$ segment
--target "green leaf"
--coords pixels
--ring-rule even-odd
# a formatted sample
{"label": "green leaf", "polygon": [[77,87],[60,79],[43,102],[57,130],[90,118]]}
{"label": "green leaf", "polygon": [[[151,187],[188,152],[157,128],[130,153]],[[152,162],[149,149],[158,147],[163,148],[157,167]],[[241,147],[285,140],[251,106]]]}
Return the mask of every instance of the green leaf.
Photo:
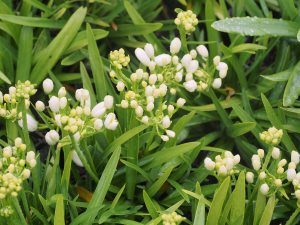
{"label": "green leaf", "polygon": [[108,92],[107,87],[105,75],[104,68],[98,48],[95,37],[92,30],[90,25],[88,23],[86,28],[87,32],[88,48],[89,57],[93,75],[96,91],[97,100],[102,100]]}
{"label": "green leaf", "polygon": [[230,177],[227,177],[222,183],[215,193],[214,196],[209,212],[207,217],[207,221],[206,225],[214,225],[218,224],[220,216],[221,216],[222,210],[227,194],[230,184]]}
{"label": "green leaf", "polygon": [[273,82],[278,82],[287,81],[289,79],[290,75],[292,72],[294,68],[295,67],[292,67],[288,69],[271,75],[260,75],[264,78],[268,80],[275,81]]}
{"label": "green leaf", "polygon": [[253,130],[256,126],[256,123],[254,122],[242,122],[244,123],[239,123],[233,124],[231,128],[229,129],[228,130],[228,135],[231,137],[237,137],[242,135],[248,132]]}
{"label": "green leaf", "polygon": [[134,170],[141,174],[147,181],[151,181],[151,179],[148,173],[145,171],[140,167],[139,166],[127,161],[121,159],[120,161],[125,165],[128,167],[129,167]]}
{"label": "green leaf", "polygon": [[256,51],[261,50],[265,50],[266,48],[266,47],[261,45],[250,43],[245,43],[243,44],[237,45],[235,46],[231,49],[232,53],[236,53],[247,52],[255,54]]}
{"label": "green leaf", "polygon": [[33,17],[19,16],[3,14],[0,14],[0,19],[4,21],[20,25],[32,27],[51,28],[61,28],[64,26],[65,22],[65,21],[56,20],[38,17]]}
{"label": "green leaf", "polygon": [[284,91],[283,100],[283,106],[285,106],[285,107],[293,105],[300,93],[300,61],[299,61],[294,68],[291,73]]}
{"label": "green leaf", "polygon": [[253,225],[258,225],[258,223],[262,215],[266,205],[266,197],[259,191],[258,190],[256,202],[255,204],[255,208],[254,219]]}
{"label": "green leaf", "polygon": [[56,205],[54,219],[54,225],[63,225],[65,224],[64,209],[63,195],[59,194],[61,195],[57,195]]}
{"label": "green leaf", "polygon": [[[99,181],[97,186],[90,203],[89,204],[87,208],[86,213],[88,213],[90,209],[91,210],[96,208],[102,205],[104,201],[106,195],[109,188],[115,172],[117,167],[118,162],[120,157],[121,149],[120,147],[117,147],[113,153],[106,166]],[[94,220],[96,217],[98,213],[98,211],[93,212],[95,213],[90,214],[85,223],[86,225],[90,225],[93,224]]]}
{"label": "green leaf", "polygon": [[144,35],[153,33],[155,31],[159,30],[162,26],[162,24],[160,23],[146,23],[142,24],[118,24],[118,28],[116,31],[112,30],[109,35],[111,37],[116,37],[129,36]]}
{"label": "green leaf", "polygon": [[6,83],[9,84],[11,84],[11,82],[7,76],[0,70],[0,79]]}
{"label": "green leaf", "polygon": [[157,210],[154,203],[153,203],[151,199],[145,190],[143,190],[143,196],[144,202],[149,213],[153,219],[157,218],[159,216],[157,212]]}
{"label": "green leaf", "polygon": [[86,14],[86,8],[80,7],[70,18],[66,24],[63,28],[47,47],[43,51],[43,52],[39,57],[36,64],[31,73],[30,80],[37,84],[38,84],[45,78],[47,74],[57,62],[62,55],[63,55],[65,51],[69,46],[75,37],[83,22]]}
{"label": "green leaf", "polygon": [[168,167],[158,179],[149,187],[148,192],[149,196],[152,197],[156,194],[167,180],[171,173],[173,169],[173,166],[169,166],[171,167]]}
{"label": "green leaf", "polygon": [[[216,105],[214,104],[206,104],[208,105],[194,106],[184,107],[184,109],[191,110],[193,110],[201,112],[205,112],[216,111]],[[241,103],[241,99],[236,97],[234,97],[227,100],[218,101],[223,109],[231,108],[233,103],[239,104]]]}
{"label": "green leaf", "polygon": [[217,21],[212,24],[213,28],[219,31],[230,33],[237,33],[242,35],[255,36],[262,36],[266,35],[273,36],[283,36],[292,37],[296,38],[296,36],[300,26],[299,24],[295,22],[276,19],[261,18],[253,17],[238,17],[234,18],[227,18],[223,20]]}
{"label": "green leaf", "polygon": [[262,215],[259,225],[268,225],[271,223],[273,212],[275,207],[276,199],[275,201],[275,197],[273,194],[269,199]]}
{"label": "green leaf", "polygon": [[229,224],[242,225],[243,225],[245,211],[245,207],[246,199],[245,201],[246,196],[245,189],[245,173],[242,171],[240,174],[238,179],[236,183],[236,186],[232,194],[233,196],[234,194],[231,210],[230,221],[233,222]]}

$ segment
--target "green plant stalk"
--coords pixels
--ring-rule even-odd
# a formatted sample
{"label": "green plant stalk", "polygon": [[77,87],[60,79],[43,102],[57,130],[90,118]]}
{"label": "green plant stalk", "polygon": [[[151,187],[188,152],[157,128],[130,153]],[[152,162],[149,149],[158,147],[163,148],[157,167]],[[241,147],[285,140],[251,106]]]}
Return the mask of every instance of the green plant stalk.
{"label": "green plant stalk", "polygon": [[95,182],[98,182],[99,180],[98,176],[93,172],[84,155],[80,149],[79,146],[79,144],[75,141],[74,136],[70,135],[71,141],[74,148],[79,157],[83,164],[86,170]]}
{"label": "green plant stalk", "polygon": [[25,218],[22,212],[22,210],[19,204],[19,202],[17,198],[12,198],[12,202],[15,209],[19,217],[20,221],[21,224],[26,225],[27,225],[27,223]]}
{"label": "green plant stalk", "polygon": [[182,45],[183,51],[186,53],[188,53],[187,41],[186,37],[186,33],[183,29],[183,28],[179,26],[178,28],[179,32]]}

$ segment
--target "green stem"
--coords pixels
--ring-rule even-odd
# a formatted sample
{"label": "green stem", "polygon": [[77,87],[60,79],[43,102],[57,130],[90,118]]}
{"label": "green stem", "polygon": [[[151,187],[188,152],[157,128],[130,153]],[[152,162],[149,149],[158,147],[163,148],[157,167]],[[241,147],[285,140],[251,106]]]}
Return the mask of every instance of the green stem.
{"label": "green stem", "polygon": [[188,49],[187,44],[186,34],[184,30],[182,29],[184,28],[179,27],[180,38],[181,40],[183,51],[186,53],[188,53]]}

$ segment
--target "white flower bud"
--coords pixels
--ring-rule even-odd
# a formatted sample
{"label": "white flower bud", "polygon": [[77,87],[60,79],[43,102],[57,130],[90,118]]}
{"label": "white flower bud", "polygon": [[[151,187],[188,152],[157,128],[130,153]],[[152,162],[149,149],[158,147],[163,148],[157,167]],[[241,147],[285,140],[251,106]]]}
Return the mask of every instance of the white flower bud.
{"label": "white flower bud", "polygon": [[254,182],[254,174],[251,172],[247,172],[246,175],[246,181],[251,184],[252,183]]}
{"label": "white flower bud", "polygon": [[143,115],[143,108],[140,106],[138,106],[135,110],[135,112],[138,117],[142,117]]}
{"label": "white flower bud", "polygon": [[163,128],[167,129],[168,128],[170,127],[171,123],[169,116],[164,116],[163,121],[162,119],[162,124]]}
{"label": "white flower bud", "polygon": [[149,83],[150,85],[154,85],[157,81],[157,77],[156,74],[151,74],[149,77]]}
{"label": "white flower bud", "polygon": [[67,93],[65,87],[61,87],[58,92],[58,97],[60,98],[65,97]]}
{"label": "white flower bud", "polygon": [[113,113],[109,113],[106,117],[104,123],[105,127],[110,130],[114,130],[116,129],[118,125],[118,120],[117,122],[116,115]]}
{"label": "white flower bud", "polygon": [[255,169],[253,170],[257,170],[256,171],[260,169],[261,165],[260,159],[258,155],[253,155],[251,159],[253,168]]}
{"label": "white flower bud", "polygon": [[104,107],[107,109],[111,109],[113,107],[114,101],[113,97],[109,95],[106,95],[104,98]]}
{"label": "white flower bud", "polygon": [[260,172],[259,177],[260,180],[264,180],[266,177],[266,173],[264,172]]}
{"label": "white flower bud", "polygon": [[202,45],[198,45],[196,49],[199,54],[200,55],[204,58],[207,58],[209,54],[208,52],[208,48],[207,50],[206,46]]}
{"label": "white flower bud", "polygon": [[197,88],[197,84],[195,80],[190,80],[188,81],[183,83],[183,85],[187,91],[192,92],[194,92]]}
{"label": "white flower bud", "polygon": [[189,73],[193,73],[197,70],[199,66],[199,62],[196,60],[192,60],[186,68],[187,72]]}
{"label": "white flower bud", "polygon": [[137,58],[140,62],[146,66],[149,66],[150,62],[150,58],[149,57],[143,49],[139,48],[135,49],[135,54]]}
{"label": "white flower bud", "polygon": [[156,65],[160,66],[161,67],[165,66],[169,64],[170,64],[171,60],[171,56],[167,54],[161,54],[155,57],[155,61]]}
{"label": "white flower bud", "polygon": [[125,85],[122,81],[118,81],[117,86],[116,86],[118,91],[122,92],[124,90],[125,86]]}
{"label": "white flower bud", "polygon": [[267,195],[269,191],[269,186],[265,183],[261,185],[260,190],[263,195]]}
{"label": "white flower bud", "polygon": [[149,102],[146,107],[146,110],[150,112],[154,109],[154,103],[153,102]]}
{"label": "white flower bud", "polygon": [[60,99],[58,97],[54,96],[52,96],[49,101],[48,103],[49,103],[50,110],[55,113],[59,112],[60,106]]}
{"label": "white flower bud", "polygon": [[191,55],[194,60],[197,56],[197,51],[193,49],[192,49],[189,54]]}
{"label": "white flower bud", "polygon": [[278,167],[277,172],[279,174],[283,174],[284,172],[284,168],[282,167]]}
{"label": "white flower bud", "polygon": [[41,112],[45,110],[45,104],[41,101],[37,101],[35,104],[36,110],[39,112]]}
{"label": "white flower bud", "polygon": [[144,46],[144,49],[146,53],[149,58],[153,58],[154,56],[154,48],[152,44],[148,43]]}
{"label": "white flower bud", "polygon": [[54,87],[53,81],[50,79],[48,78],[44,80],[42,86],[43,84],[43,89],[46,94],[48,94],[52,92]]}
{"label": "white flower bud", "polygon": [[295,196],[299,201],[300,197],[300,190],[296,190],[295,192]]}
{"label": "white flower bud", "polygon": [[192,56],[190,54],[186,54],[186,56],[185,54],[181,60],[181,62],[184,67],[188,67],[190,63],[192,60]]}
{"label": "white flower bud", "polygon": [[6,146],[8,147],[3,148],[3,156],[4,158],[8,158],[12,156],[12,150],[11,146]]}
{"label": "white flower bud", "polygon": [[122,100],[121,103],[121,107],[124,108],[128,108],[129,106],[129,104],[127,100]]}
{"label": "white flower bud", "polygon": [[104,102],[101,102],[99,103],[93,107],[92,111],[91,112],[92,117],[97,118],[101,117],[105,114],[106,110],[106,107],[104,106]]}
{"label": "white flower bud", "polygon": [[262,149],[258,149],[257,152],[258,155],[261,159],[264,158],[264,150]]}
{"label": "white flower bud", "polygon": [[215,166],[215,162],[213,161],[208,157],[207,156],[204,160],[204,165],[206,169],[212,171],[210,170],[214,170]]}
{"label": "white flower bud", "polygon": [[227,76],[227,71],[229,70],[222,69],[224,70],[220,70],[219,72],[219,76],[222,80],[223,79]]}
{"label": "white flower bud", "polygon": [[162,135],[160,136],[162,140],[166,142],[169,141],[169,137],[166,135]]}
{"label": "white flower bud", "polygon": [[288,181],[292,181],[296,176],[296,172],[295,169],[288,169],[286,173],[287,175],[287,179]]}
{"label": "white flower bud", "polygon": [[3,99],[3,94],[0,90],[0,104],[3,104],[4,98]]}
{"label": "white flower bud", "polygon": [[63,97],[59,99],[59,105],[60,109],[64,109],[67,105],[68,102],[66,97]]}
{"label": "white flower bud", "polygon": [[272,152],[272,158],[275,159],[279,159],[280,157],[280,149],[276,147],[273,147]]}
{"label": "white flower bud", "polygon": [[168,105],[168,109],[167,107],[168,111],[168,113],[171,114],[173,113],[175,109],[173,105]]}
{"label": "white flower bud", "polygon": [[288,166],[288,169],[296,169],[296,164],[294,162],[290,162]]}
{"label": "white flower bud", "polygon": [[148,124],[149,120],[149,117],[147,116],[143,116],[141,120],[143,122],[141,123]]}
{"label": "white flower bud", "polygon": [[240,161],[240,155],[238,154],[233,157],[234,163],[235,165],[239,163]]}
{"label": "white flower bud", "polygon": [[53,145],[57,144],[60,138],[60,137],[57,131],[53,130],[50,130],[50,131],[46,133],[45,138],[46,141],[48,145],[52,146]]}
{"label": "white flower bud", "polygon": [[172,62],[175,66],[176,65],[179,63],[179,57],[177,55],[173,55],[175,56],[172,56]]}
{"label": "white flower bud", "polygon": [[28,179],[29,178],[31,173],[29,169],[24,169],[22,172],[22,176],[24,179]]}
{"label": "white flower bud", "polygon": [[138,107],[138,104],[136,100],[132,100],[130,103],[131,108],[135,108],[134,109]]}
{"label": "white flower bud", "polygon": [[[27,127],[29,132],[33,132],[37,130],[38,126],[38,122],[29,114],[26,114],[27,123]],[[23,119],[19,119],[21,120],[18,120],[18,124],[21,128],[25,128],[23,126]]]}
{"label": "white flower bud", "polygon": [[166,134],[171,138],[174,138],[176,135],[174,131],[170,130],[166,130]]}
{"label": "white flower bud", "polygon": [[278,166],[279,167],[283,167],[287,164],[287,160],[285,159],[283,159],[279,161]]}
{"label": "white flower bud", "polygon": [[274,183],[276,187],[281,187],[282,185],[282,180],[280,179],[276,179],[275,178]]}
{"label": "white flower bud", "polygon": [[293,162],[297,165],[298,164],[300,160],[300,156],[299,153],[293,150],[291,153],[291,162]]}
{"label": "white flower bud", "polygon": [[182,72],[177,72],[175,76],[175,80],[178,82],[181,82],[183,78],[183,76]]}
{"label": "white flower bud", "polygon": [[170,46],[170,50],[171,54],[176,54],[180,51],[181,45],[181,41],[180,39],[176,37],[177,38],[174,38],[171,42]]}
{"label": "white flower bud", "polygon": [[213,62],[215,66],[219,66],[217,65],[219,64],[221,60],[220,56],[216,56],[213,58]]}
{"label": "white flower bud", "polygon": [[78,155],[76,151],[74,149],[72,152],[72,159],[75,164],[80,167],[83,167],[83,164]]}
{"label": "white flower bud", "polygon": [[34,159],[35,159],[35,153],[33,151],[29,151],[28,153],[27,151],[26,157],[26,161],[29,162]]}
{"label": "white flower bud", "polygon": [[94,129],[98,131],[102,129],[101,128],[103,127],[103,121],[100,119],[96,119],[94,122]]}
{"label": "white flower bud", "polygon": [[226,176],[228,172],[226,167],[223,165],[219,168],[218,172],[220,174],[218,175],[225,176]]}
{"label": "white flower bud", "polygon": [[186,100],[182,98],[179,98],[177,101],[176,105],[178,105],[176,106],[180,108],[183,107],[186,102]]}
{"label": "white flower bud", "polygon": [[212,87],[216,89],[219,89],[221,87],[222,83],[222,82],[221,78],[217,78],[213,80]]}

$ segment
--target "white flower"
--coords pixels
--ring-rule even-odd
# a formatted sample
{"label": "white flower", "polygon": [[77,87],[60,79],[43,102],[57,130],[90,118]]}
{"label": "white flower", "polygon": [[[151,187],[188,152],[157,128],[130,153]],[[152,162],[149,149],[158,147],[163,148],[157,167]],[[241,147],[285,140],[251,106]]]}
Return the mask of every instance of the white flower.
{"label": "white flower", "polygon": [[195,80],[190,80],[188,81],[183,83],[183,85],[187,91],[192,92],[194,92],[197,88],[197,84]]}
{"label": "white flower", "polygon": [[12,86],[10,87],[9,88],[9,94],[12,95],[16,94],[16,87]]}
{"label": "white flower", "polygon": [[92,117],[97,118],[101,117],[105,114],[106,110],[105,105],[104,107],[104,102],[101,102],[99,103],[93,107],[93,108],[91,112]]}
{"label": "white flower", "polygon": [[48,103],[51,111],[56,113],[59,112],[60,108],[60,99],[58,97],[54,96],[52,96],[49,100],[49,102]]}
{"label": "white flower", "polygon": [[104,105],[106,109],[111,109],[113,107],[114,101],[113,97],[109,95],[108,95],[104,97]]}
{"label": "white flower", "polygon": [[48,94],[52,92],[54,87],[53,81],[50,79],[48,78],[44,80],[42,86],[43,84],[43,89],[46,94]]}
{"label": "white flower", "polygon": [[99,131],[103,126],[103,121],[100,119],[96,119],[94,122],[94,126],[95,130]]}
{"label": "white flower", "polygon": [[251,172],[247,172],[246,175],[246,181],[251,184],[252,183],[254,182],[254,174]]}
{"label": "white flower", "polygon": [[154,56],[154,48],[152,44],[148,43],[144,46],[144,49],[146,53],[149,58],[153,58]]}
{"label": "white flower", "polygon": [[35,104],[35,106],[38,112],[41,112],[45,110],[45,104],[41,101],[37,101]]}
{"label": "white flower", "polygon": [[264,158],[264,150],[262,149],[258,149],[257,152],[258,155],[261,159]]}
{"label": "white flower", "polygon": [[186,102],[186,100],[182,98],[179,98],[177,101],[176,105],[178,105],[176,106],[180,108],[183,107]]}
{"label": "white flower", "polygon": [[150,112],[154,109],[154,103],[153,102],[149,102],[146,107],[146,110]]}
{"label": "white flower", "polygon": [[31,173],[29,169],[24,169],[22,172],[22,176],[24,179],[28,179],[29,178]]}
{"label": "white flower", "polygon": [[240,155],[238,154],[233,157],[234,163],[235,165],[239,163],[240,161]]}
{"label": "white flower", "polygon": [[186,68],[187,72],[189,73],[193,73],[198,69],[199,65],[198,61],[196,60],[192,60]]}
{"label": "white flower", "polygon": [[2,104],[4,99],[3,98],[3,94],[0,90],[0,104]]}
{"label": "white flower", "polygon": [[63,97],[59,99],[59,105],[60,109],[64,109],[67,105],[68,102],[66,97]]}
{"label": "white flower", "polygon": [[29,151],[28,153],[27,151],[26,157],[26,161],[29,162],[33,160],[34,158],[35,160],[35,153],[33,151]]}
{"label": "white flower", "polygon": [[[29,132],[33,132],[37,130],[38,126],[38,122],[29,114],[26,114],[27,123],[27,127]],[[18,120],[18,123],[21,128],[25,128],[23,126],[23,119],[19,119],[21,120]]]}
{"label": "white flower", "polygon": [[199,45],[199,47],[198,45],[196,49],[197,51],[203,58],[207,58],[209,54],[207,49],[206,46],[202,45]]}
{"label": "white flower", "polygon": [[179,52],[181,47],[181,41],[180,39],[176,37],[177,38],[175,38],[171,41],[170,48],[170,52],[173,54],[175,54]]}
{"label": "white flower", "polygon": [[3,157],[8,158],[12,156],[12,150],[11,146],[6,146],[8,147],[3,148]]}
{"label": "white flower", "polygon": [[174,138],[176,135],[174,131],[170,130],[166,130],[166,134],[171,138]]}
{"label": "white flower", "polygon": [[207,156],[204,160],[204,165],[207,170],[214,170],[215,166],[215,162],[213,161],[208,157]]}
{"label": "white flower", "polygon": [[266,174],[263,170],[263,172],[260,172],[259,177],[260,180],[264,180],[266,178]]}
{"label": "white flower", "polygon": [[222,83],[222,82],[221,78],[217,78],[213,80],[212,87],[216,89],[219,89],[221,87]]}
{"label": "white flower", "polygon": [[223,165],[219,168],[218,172],[219,174],[219,175],[223,176],[227,175],[228,172],[226,167]]}
{"label": "white flower", "polygon": [[72,152],[72,159],[75,164],[80,167],[83,167],[83,164],[78,155],[76,151],[74,149]]}
{"label": "white flower", "polygon": [[122,92],[124,90],[125,86],[125,85],[122,81],[118,81],[117,86],[116,86],[118,91]]}
{"label": "white flower", "polygon": [[81,88],[82,89],[77,89],[75,93],[75,97],[77,101],[79,101],[81,106],[86,107],[90,107],[91,105],[91,101],[89,91],[85,89]]}
{"label": "white flower", "polygon": [[113,113],[109,113],[106,117],[104,123],[105,127],[110,130],[114,130],[116,129],[118,125],[118,120],[117,122],[116,115]]}
{"label": "white flower", "polygon": [[122,100],[121,103],[121,107],[124,108],[128,108],[129,106],[129,104],[127,100]]}
{"label": "white flower", "polygon": [[149,57],[143,49],[139,48],[135,49],[135,54],[137,58],[140,62],[146,66],[149,66],[150,62],[150,58]]}
{"label": "white flower", "polygon": [[219,72],[219,76],[222,80],[223,79],[227,76],[227,70],[220,70]]}
{"label": "white flower", "polygon": [[300,190],[296,190],[295,193],[295,197],[298,199],[300,199]]}
{"label": "white flower", "polygon": [[55,114],[57,115],[54,115],[55,122],[57,126],[61,127],[62,125],[61,119],[61,115],[59,114]]}
{"label": "white flower", "polygon": [[280,149],[276,147],[273,147],[272,152],[272,158],[275,159],[279,159],[280,157]]}
{"label": "white flower", "polygon": [[182,72],[177,72],[175,76],[175,80],[178,82],[181,82],[183,78],[183,76]]}
{"label": "white flower", "polygon": [[276,187],[281,187],[282,185],[282,180],[280,179],[275,179],[274,183]]}
{"label": "white flower", "polygon": [[76,142],[79,142],[81,137],[80,133],[78,132],[76,132],[73,136]]}
{"label": "white flower", "polygon": [[255,169],[253,170],[257,170],[256,171],[260,169],[261,165],[260,158],[258,155],[253,155],[251,159],[253,168]]}
{"label": "white flower", "polygon": [[[157,79],[157,75],[155,74],[151,74],[149,77],[149,83],[150,85],[154,85],[156,83]],[[146,88],[147,90],[148,85]]]}
{"label": "white flower", "polygon": [[288,181],[292,181],[296,176],[296,172],[295,169],[288,169],[286,173],[287,175],[287,179]]}
{"label": "white flower", "polygon": [[58,92],[58,97],[60,98],[65,97],[67,93],[65,87],[61,87]]}
{"label": "white flower", "polygon": [[134,109],[138,107],[139,106],[136,100],[132,100],[130,103],[131,108],[135,108]]}
{"label": "white flower", "polygon": [[171,56],[167,54],[161,54],[157,56],[156,55],[155,60],[156,64],[161,67],[168,65],[171,61]]}
{"label": "white flower", "polygon": [[278,162],[278,167],[283,167],[287,164],[287,160],[285,159],[283,159]]}
{"label": "white flower", "polygon": [[193,49],[192,49],[189,54],[191,55],[194,60],[197,56],[197,51]]}
{"label": "white flower", "polygon": [[261,185],[260,190],[263,195],[267,195],[269,191],[269,186],[265,183]]}
{"label": "white flower", "polygon": [[169,137],[166,135],[161,135],[161,139],[166,142],[169,141]]}
{"label": "white flower", "polygon": [[172,58],[172,62],[175,66],[176,65],[179,63],[179,57],[177,55],[173,55]]}
{"label": "white flower", "polygon": [[297,165],[298,164],[300,160],[300,156],[299,153],[293,150],[291,153],[291,162],[293,162]]}
{"label": "white flower", "polygon": [[170,127],[171,123],[169,116],[164,116],[164,118],[162,120],[162,124],[163,128],[167,129],[168,128]]}
{"label": "white flower", "polygon": [[50,131],[46,133],[45,138],[46,141],[48,145],[52,145],[50,146],[57,144],[60,138],[60,137],[57,131],[54,130],[50,130]]}

